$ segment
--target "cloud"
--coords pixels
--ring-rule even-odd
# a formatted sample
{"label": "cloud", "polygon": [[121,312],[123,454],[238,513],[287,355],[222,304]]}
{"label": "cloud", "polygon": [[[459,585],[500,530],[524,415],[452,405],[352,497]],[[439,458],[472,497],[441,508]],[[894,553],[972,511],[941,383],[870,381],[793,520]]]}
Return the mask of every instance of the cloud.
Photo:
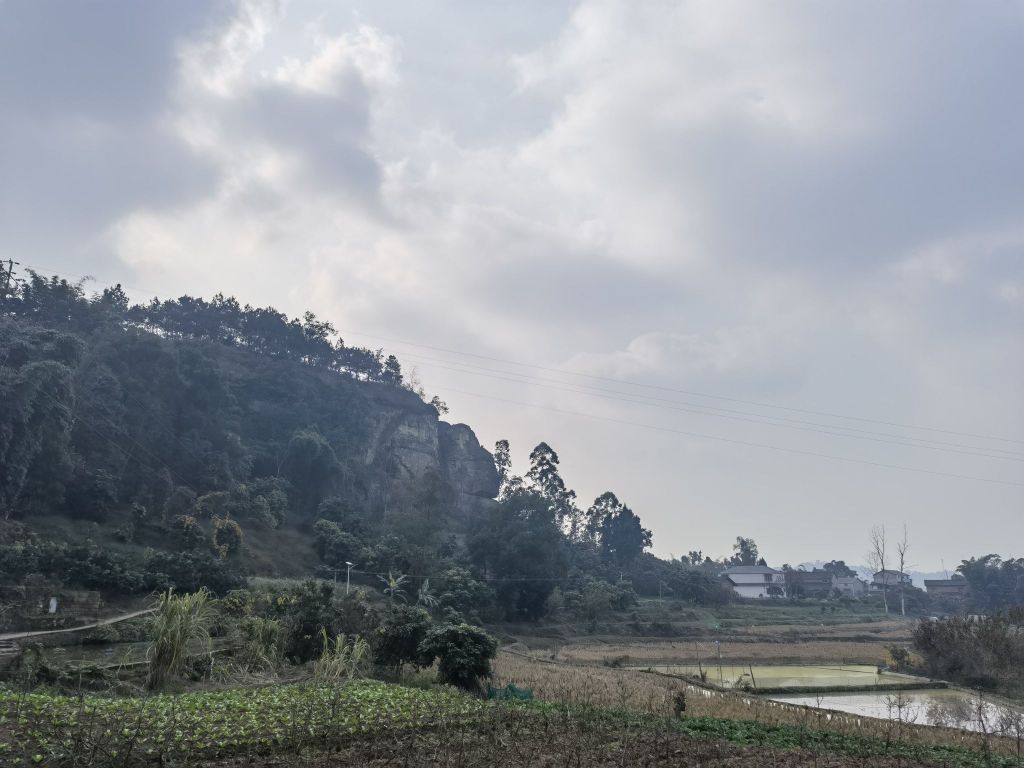
{"label": "cloud", "polygon": [[[284,3],[58,5],[0,3],[0,159],[7,179],[0,187],[0,248],[77,273],[109,274],[164,294],[228,292],[295,313],[310,306],[358,343],[377,343],[359,332],[427,343],[503,359],[795,407],[989,434],[1024,432],[1020,224],[1024,113],[1012,75],[1024,66],[1024,20],[1018,6],[912,3],[865,10],[861,4],[633,3],[620,0],[494,4],[321,3]],[[649,513],[660,536],[730,542],[739,532],[806,560],[777,528],[732,530],[781,515],[794,526],[817,524],[824,509],[844,540],[853,540],[864,515],[910,517],[925,527],[924,509],[954,518],[967,502],[991,509],[993,523],[1005,523],[1020,498],[986,490],[954,491],[902,475],[864,476],[697,442],[663,438],[454,394],[448,401],[486,437],[555,443],[582,495],[597,495],[610,476],[622,476],[622,495]],[[458,389],[567,410],[589,409],[625,422],[648,422],[953,471],[947,457],[743,426],[709,418],[681,417],[556,390],[439,369],[422,359],[420,373],[432,390]],[[1003,477],[1006,466],[981,462],[973,471]]]}

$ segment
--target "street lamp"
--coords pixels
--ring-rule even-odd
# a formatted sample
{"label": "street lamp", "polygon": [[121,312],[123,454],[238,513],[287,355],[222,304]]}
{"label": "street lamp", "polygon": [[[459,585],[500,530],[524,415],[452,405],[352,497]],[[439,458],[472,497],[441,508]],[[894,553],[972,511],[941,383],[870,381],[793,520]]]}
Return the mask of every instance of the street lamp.
{"label": "street lamp", "polygon": [[347,567],[346,580],[346,595],[348,595],[350,590],[350,577],[351,569],[354,563],[346,561],[345,563]]}

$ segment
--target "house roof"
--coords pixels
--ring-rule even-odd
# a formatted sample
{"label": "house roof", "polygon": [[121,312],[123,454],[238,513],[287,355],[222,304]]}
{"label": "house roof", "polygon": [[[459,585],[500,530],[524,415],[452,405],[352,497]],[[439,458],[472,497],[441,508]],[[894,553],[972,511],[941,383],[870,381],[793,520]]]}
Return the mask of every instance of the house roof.
{"label": "house roof", "polygon": [[754,566],[742,565],[729,568],[722,572],[722,575],[761,574],[775,574],[780,571],[767,566],[752,565]]}

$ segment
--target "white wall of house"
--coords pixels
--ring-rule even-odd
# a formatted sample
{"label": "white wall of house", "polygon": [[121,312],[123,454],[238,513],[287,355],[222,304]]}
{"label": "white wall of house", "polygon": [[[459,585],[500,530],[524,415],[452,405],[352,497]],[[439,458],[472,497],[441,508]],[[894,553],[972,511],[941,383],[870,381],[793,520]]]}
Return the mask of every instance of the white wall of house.
{"label": "white wall of house", "polygon": [[768,588],[769,584],[745,584],[733,585],[734,592],[739,596],[745,598],[762,598],[769,597]]}

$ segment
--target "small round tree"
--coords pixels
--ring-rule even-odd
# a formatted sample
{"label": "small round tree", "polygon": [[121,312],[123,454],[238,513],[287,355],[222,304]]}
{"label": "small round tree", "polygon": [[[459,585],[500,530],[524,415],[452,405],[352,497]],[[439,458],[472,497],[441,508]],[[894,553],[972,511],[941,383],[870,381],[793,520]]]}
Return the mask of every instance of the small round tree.
{"label": "small round tree", "polygon": [[492,677],[491,661],[496,655],[497,641],[480,628],[464,623],[443,625],[431,629],[418,648],[424,658],[438,658],[438,668],[440,681],[471,692],[481,693],[483,681]]}

